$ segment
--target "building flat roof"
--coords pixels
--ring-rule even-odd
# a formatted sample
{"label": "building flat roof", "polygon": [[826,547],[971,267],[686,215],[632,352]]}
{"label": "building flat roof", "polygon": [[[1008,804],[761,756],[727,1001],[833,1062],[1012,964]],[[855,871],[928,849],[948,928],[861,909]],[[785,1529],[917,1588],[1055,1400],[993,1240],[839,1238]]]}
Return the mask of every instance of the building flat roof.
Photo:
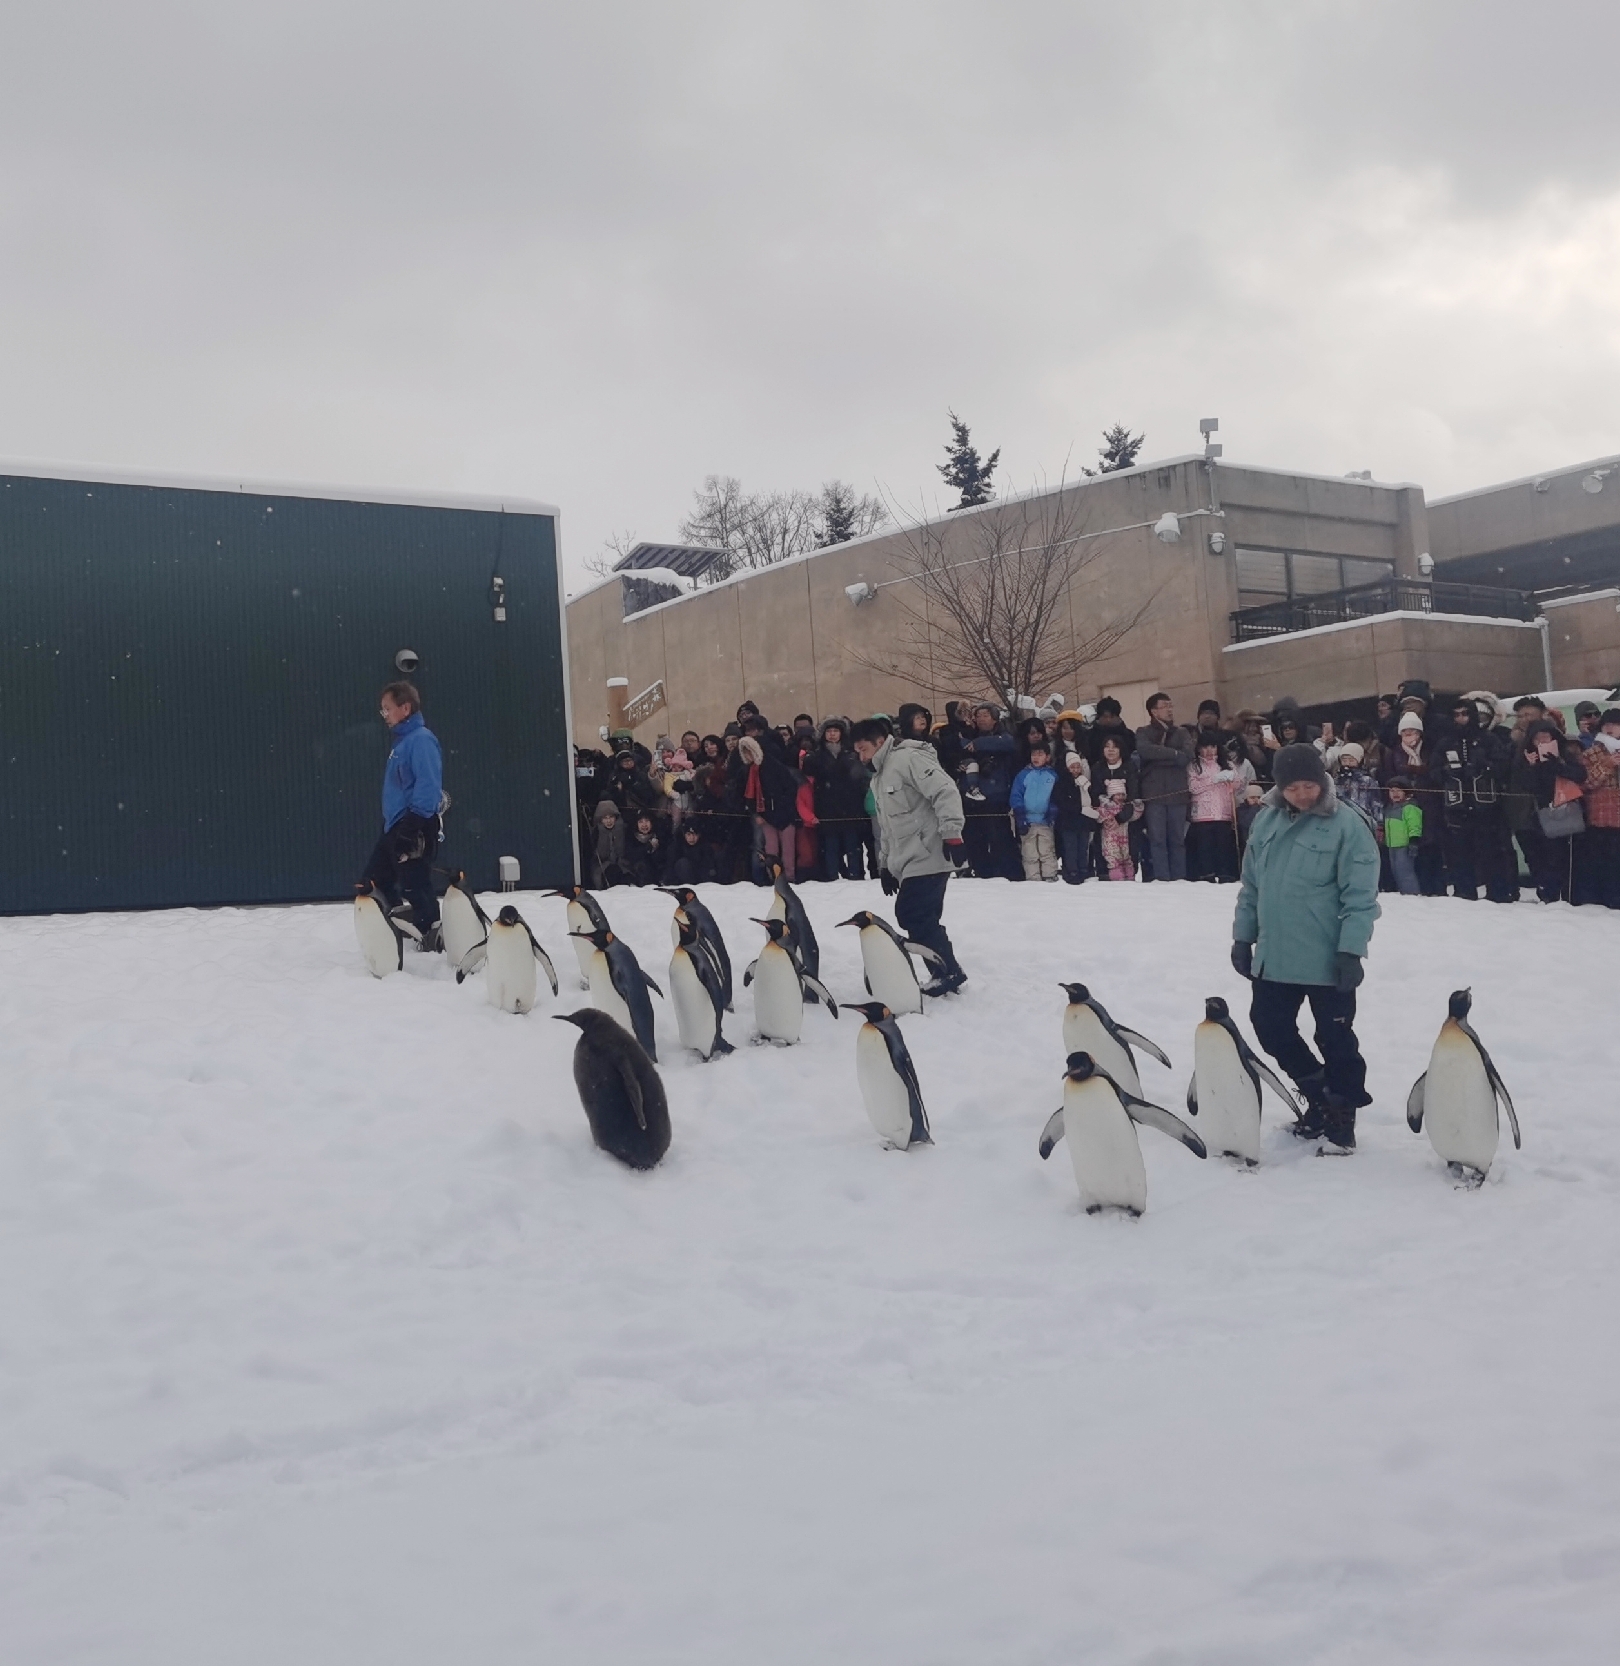
{"label": "building flat roof", "polygon": [[1599,468],[1612,468],[1620,465],[1620,455],[1611,455],[1572,465],[1561,466],[1439,498],[1429,499],[1427,504],[1431,509],[1446,505],[1540,483],[1568,476],[1587,473]]}
{"label": "building flat roof", "polygon": [[528,498],[350,486],[328,483],[237,480],[163,471],[135,470],[86,464],[0,459],[0,476],[86,483],[236,493],[243,495],[292,498],[535,515],[558,518],[557,507]]}

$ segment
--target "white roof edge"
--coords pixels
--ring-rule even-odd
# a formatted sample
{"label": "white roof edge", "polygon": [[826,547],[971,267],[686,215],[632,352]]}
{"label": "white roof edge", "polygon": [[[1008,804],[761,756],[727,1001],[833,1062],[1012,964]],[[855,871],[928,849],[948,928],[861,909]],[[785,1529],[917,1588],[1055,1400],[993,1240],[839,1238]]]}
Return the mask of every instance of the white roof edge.
{"label": "white roof edge", "polygon": [[297,498],[417,507],[516,513],[557,517],[557,506],[519,497],[408,491],[391,488],[353,487],[330,483],[278,482],[192,475],[180,472],[129,469],[86,464],[0,459],[0,475],[98,484],[146,486],[190,490],[239,493],[243,495]]}
{"label": "white roof edge", "polygon": [[[1380,490],[1398,490],[1421,489],[1420,484],[1413,481],[1368,479],[1228,461],[1222,459],[1217,465],[1222,470],[1235,470],[1285,478],[1324,482]],[[1195,460],[1203,461],[1201,454]]]}
{"label": "white roof edge", "polygon": [[1620,597],[1620,588],[1608,587],[1563,597],[1547,599],[1541,603],[1543,611],[1554,608],[1610,598]]}
{"label": "white roof edge", "polygon": [[1538,630],[1534,622],[1480,616],[1406,610],[1396,610],[1353,620],[1339,621],[1309,629],[1225,645],[1221,652],[1228,653],[1375,625],[1383,620],[1408,619]]}
{"label": "white roof edge", "polygon": [[1430,500],[1427,507],[1432,508],[1522,486],[1532,486],[1538,481],[1555,479],[1578,474],[1600,467],[1620,466],[1620,453],[1579,463],[1540,471],[1513,479]]}

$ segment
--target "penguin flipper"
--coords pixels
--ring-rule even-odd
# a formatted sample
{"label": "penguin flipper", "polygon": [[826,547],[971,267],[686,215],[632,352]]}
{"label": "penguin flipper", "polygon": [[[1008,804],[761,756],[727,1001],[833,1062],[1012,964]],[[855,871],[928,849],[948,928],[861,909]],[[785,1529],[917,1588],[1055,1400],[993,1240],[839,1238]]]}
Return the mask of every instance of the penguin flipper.
{"label": "penguin flipper", "polygon": [[554,997],[559,993],[559,981],[553,964],[548,954],[539,943],[534,941],[531,936],[534,954],[547,975]]}
{"label": "penguin flipper", "polygon": [[1507,1112],[1514,1141],[1515,1149],[1521,1149],[1520,1133],[1515,1110],[1510,1097],[1487,1050],[1465,1019],[1458,1021],[1458,1026],[1477,1049],[1493,1091],[1497,1095]]}
{"label": "penguin flipper", "polygon": [[1121,1101],[1129,1116],[1137,1123],[1153,1127],[1184,1145],[1200,1158],[1207,1158],[1207,1150],[1201,1138],[1179,1118],[1163,1108],[1132,1096],[1120,1094]]}
{"label": "penguin flipper", "polygon": [[944,958],[928,946],[914,940],[906,939],[901,945],[908,953],[918,956],[934,969],[941,971],[946,969]]}
{"label": "penguin flipper", "polygon": [[628,1099],[640,1128],[645,1132],[647,1125],[642,1089],[631,1061],[618,1052],[615,1057],[615,1062]]}
{"label": "penguin flipper", "polygon": [[663,992],[651,976],[647,974],[643,971],[641,974],[647,986],[659,995],[660,999],[665,999]]}
{"label": "penguin flipper", "polygon": [[460,982],[483,967],[487,959],[488,944],[486,939],[468,951],[457,968],[457,981]]}
{"label": "penguin flipper", "polygon": [[800,972],[802,987],[817,1000],[826,1005],[836,1020],[838,1016],[838,1006],[831,994],[818,979],[806,972]]}
{"label": "penguin flipper", "polygon": [[745,988],[751,985],[758,963],[757,959],[748,965],[744,972],[743,985]]}
{"label": "penguin flipper", "polygon": [[1293,1092],[1287,1087],[1273,1070],[1251,1052],[1248,1056],[1251,1068],[1265,1084],[1269,1086],[1295,1116],[1299,1116],[1299,1101]]}
{"label": "penguin flipper", "polygon": [[1064,1112],[1061,1106],[1048,1120],[1043,1129],[1039,1143],[1039,1155],[1043,1161],[1047,1159],[1058,1141],[1062,1139],[1065,1133]]}
{"label": "penguin flipper", "polygon": [[1139,1047],[1167,1068],[1173,1068],[1168,1057],[1157,1045],[1147,1038],[1125,1026],[1116,1026],[1117,1035],[1126,1042]]}
{"label": "penguin flipper", "polygon": [[1409,1127],[1413,1133],[1421,1133],[1425,1110],[1425,1086],[1428,1072],[1424,1072],[1415,1082],[1409,1093],[1406,1109],[1406,1114]]}
{"label": "penguin flipper", "polygon": [[1189,1114],[1196,1117],[1198,1113],[1196,1072],[1189,1082],[1186,1097],[1187,1110]]}

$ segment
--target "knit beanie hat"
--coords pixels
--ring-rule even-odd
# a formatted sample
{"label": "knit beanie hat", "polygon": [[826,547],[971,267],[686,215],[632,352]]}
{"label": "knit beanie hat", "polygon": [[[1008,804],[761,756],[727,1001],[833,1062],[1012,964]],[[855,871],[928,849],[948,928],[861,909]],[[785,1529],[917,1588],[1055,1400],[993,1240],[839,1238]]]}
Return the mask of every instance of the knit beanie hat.
{"label": "knit beanie hat", "polygon": [[1364,749],[1358,744],[1351,742],[1342,746],[1339,753],[1340,760],[1357,766],[1363,762],[1365,755]]}
{"label": "knit beanie hat", "polygon": [[1424,729],[1424,721],[1416,712],[1408,711],[1397,722],[1397,732],[1415,731],[1421,733]]}
{"label": "knit beanie hat", "polygon": [[1315,746],[1305,743],[1284,746],[1275,755],[1273,762],[1273,779],[1278,790],[1302,782],[1313,782],[1324,788],[1329,784],[1322,758]]}
{"label": "knit beanie hat", "polygon": [[1211,712],[1218,720],[1221,716],[1221,708],[1218,702],[1211,698],[1201,702],[1197,709],[1197,715],[1201,716],[1206,712]]}

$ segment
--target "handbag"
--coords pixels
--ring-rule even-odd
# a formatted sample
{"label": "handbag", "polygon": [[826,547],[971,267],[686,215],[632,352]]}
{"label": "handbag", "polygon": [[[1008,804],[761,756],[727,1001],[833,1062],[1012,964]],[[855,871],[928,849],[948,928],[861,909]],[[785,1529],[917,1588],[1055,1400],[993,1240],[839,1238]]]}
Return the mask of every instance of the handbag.
{"label": "handbag", "polygon": [[1578,784],[1563,777],[1555,779],[1553,799],[1550,805],[1538,808],[1537,817],[1543,836],[1554,839],[1570,837],[1585,830],[1581,789]]}

